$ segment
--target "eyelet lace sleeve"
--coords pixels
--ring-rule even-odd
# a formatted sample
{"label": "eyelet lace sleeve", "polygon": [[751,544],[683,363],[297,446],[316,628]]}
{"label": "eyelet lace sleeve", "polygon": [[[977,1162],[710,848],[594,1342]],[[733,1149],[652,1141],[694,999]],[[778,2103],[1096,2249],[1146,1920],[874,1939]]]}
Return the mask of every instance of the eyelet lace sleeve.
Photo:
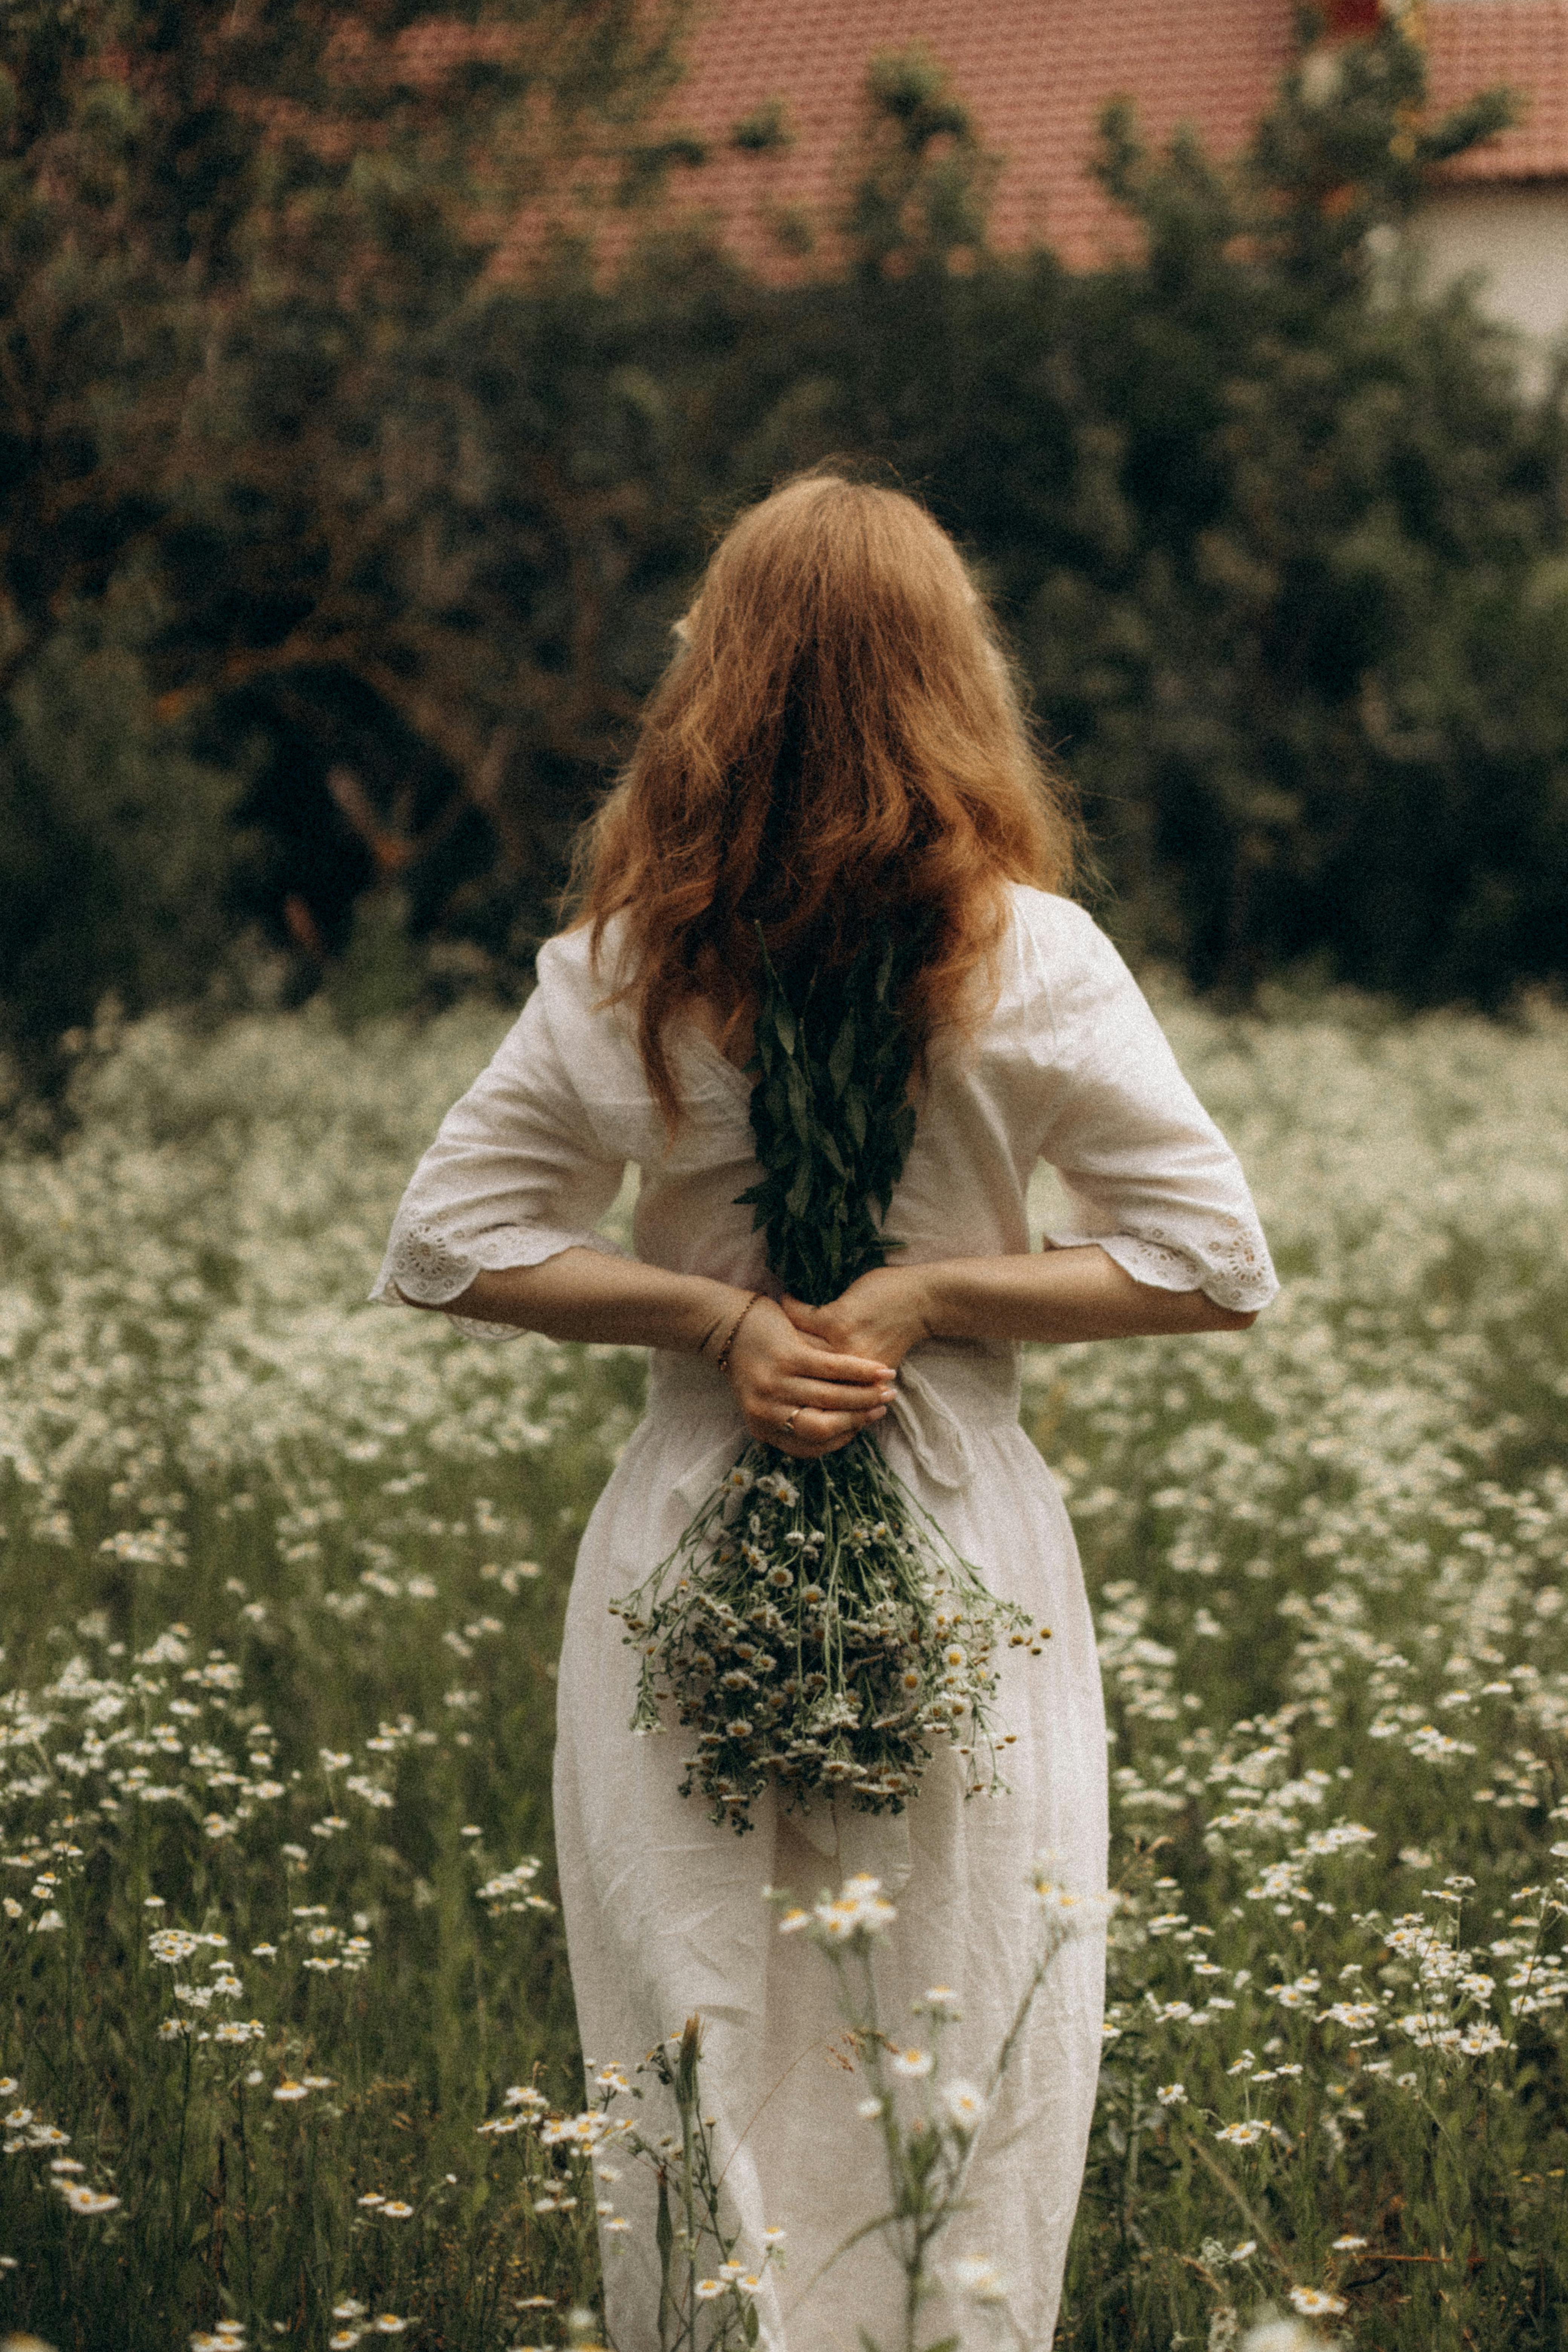
{"label": "eyelet lace sleeve", "polygon": [[1041,1155],[1055,1166],[1071,1205],[1071,1222],[1046,1236],[1059,1247],[1095,1242],[1136,1280],[1164,1290],[1200,1289],[1216,1304],[1233,1312],[1255,1312],[1270,1303],[1279,1287],[1240,1163],[1185,1080],[1149,1005],[1114,947],[1081,909],[1053,900],[1050,937],[1036,935],[1046,1026],[1037,1047],[1048,1072],[1052,1100]]}
{"label": "eyelet lace sleeve", "polygon": [[1157,1227],[1140,1234],[1085,1234],[1060,1229],[1047,1236],[1059,1247],[1093,1240],[1136,1280],[1153,1287],[1175,1290],[1201,1289],[1216,1304],[1233,1312],[1258,1312],[1276,1297],[1279,1286],[1259,1229],[1254,1221],[1249,1230],[1239,1223],[1229,1242],[1217,1229],[1205,1254],[1194,1255],[1164,1237]]}
{"label": "eyelet lace sleeve", "polygon": [[[624,1165],[601,1147],[552,1032],[543,980],[490,1064],[447,1115],[407,1186],[371,1297],[382,1303],[441,1307],[464,1293],[480,1271],[531,1266],[574,1246],[621,1255],[595,1227],[616,1197]],[[456,1326],[472,1336],[510,1339],[520,1336],[515,1326],[454,1315]]]}

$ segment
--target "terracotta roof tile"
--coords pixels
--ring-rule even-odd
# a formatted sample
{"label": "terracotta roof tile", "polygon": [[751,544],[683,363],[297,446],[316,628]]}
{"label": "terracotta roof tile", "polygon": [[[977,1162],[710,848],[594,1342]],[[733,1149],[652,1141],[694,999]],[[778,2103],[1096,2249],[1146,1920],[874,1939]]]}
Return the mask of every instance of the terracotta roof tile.
{"label": "terracotta roof tile", "polygon": [[[721,218],[733,250],[775,277],[792,274],[775,230],[782,215],[802,215],[827,237],[861,111],[866,68],[875,52],[922,40],[947,67],[987,146],[1004,158],[991,220],[996,244],[1014,250],[1043,238],[1079,268],[1126,249],[1132,232],[1091,175],[1098,115],[1111,96],[1132,96],[1146,136],[1158,142],[1190,122],[1215,155],[1235,154],[1245,143],[1292,50],[1290,0],[714,0],[692,38],[690,75],[675,98],[673,114],[711,142],[711,161],[688,183],[689,206]],[[1435,105],[1444,108],[1500,79],[1529,94],[1526,122],[1450,168],[1457,176],[1512,179],[1568,174],[1568,0],[1430,0],[1426,11]],[[734,127],[775,98],[784,100],[795,142],[785,152],[743,153],[729,143]]]}
{"label": "terracotta roof tile", "polygon": [[[678,113],[714,143],[713,158],[693,183],[695,201],[724,217],[733,247],[755,261],[778,253],[770,221],[781,212],[801,207],[822,229],[830,226],[843,158],[860,124],[866,67],[876,52],[922,41],[945,63],[987,146],[1005,158],[992,217],[996,242],[1013,249],[1044,237],[1079,267],[1126,243],[1127,229],[1089,173],[1098,115],[1107,100],[1124,91],[1135,98],[1145,130],[1157,140],[1191,121],[1220,152],[1241,145],[1290,48],[1290,9],[1279,0],[1118,0],[1112,8],[1069,0],[719,0],[692,39],[692,71],[675,101]],[[796,142],[787,152],[757,156],[727,146],[731,129],[774,97],[784,99]]]}
{"label": "terracotta roof tile", "polygon": [[1426,16],[1432,103],[1442,110],[1496,82],[1510,85],[1526,100],[1521,122],[1447,167],[1445,177],[1485,181],[1520,181],[1568,178],[1568,0],[1431,0]]}

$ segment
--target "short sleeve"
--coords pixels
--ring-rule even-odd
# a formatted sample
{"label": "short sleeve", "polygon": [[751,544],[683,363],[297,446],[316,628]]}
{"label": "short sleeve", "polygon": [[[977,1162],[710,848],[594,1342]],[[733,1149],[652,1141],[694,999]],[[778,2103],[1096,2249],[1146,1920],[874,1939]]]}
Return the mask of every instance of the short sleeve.
{"label": "short sleeve", "polygon": [[[489,1065],[447,1116],[415,1172],[397,1211],[383,1265],[370,1296],[379,1303],[442,1306],[461,1294],[480,1271],[531,1266],[574,1246],[622,1255],[595,1228],[616,1199],[625,1165],[600,1143],[559,1043],[551,1013],[549,975],[542,958],[539,985]],[[458,1327],[479,1337],[517,1338],[515,1327],[457,1317]]]}
{"label": "short sleeve", "polygon": [[1095,1242],[1137,1281],[1165,1290],[1200,1289],[1216,1304],[1234,1312],[1258,1312],[1277,1296],[1279,1285],[1251,1194],[1237,1157],[1187,1082],[1144,996],[1114,946],[1082,910],[1058,900],[1047,937],[1031,926],[1042,1021],[1041,1059],[1051,1072],[1049,1111],[1040,1155],[1056,1168],[1073,1211],[1072,1225],[1046,1236],[1059,1247]]}

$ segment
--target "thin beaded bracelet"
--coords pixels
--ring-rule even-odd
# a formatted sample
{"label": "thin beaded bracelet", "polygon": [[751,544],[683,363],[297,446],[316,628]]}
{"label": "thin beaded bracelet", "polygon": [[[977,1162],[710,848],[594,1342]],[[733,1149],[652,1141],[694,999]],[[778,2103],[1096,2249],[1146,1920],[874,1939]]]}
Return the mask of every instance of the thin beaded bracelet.
{"label": "thin beaded bracelet", "polygon": [[731,1349],[742,1326],[752,1309],[764,1295],[762,1291],[752,1291],[732,1324],[715,1360],[717,1370],[721,1373],[727,1373]]}

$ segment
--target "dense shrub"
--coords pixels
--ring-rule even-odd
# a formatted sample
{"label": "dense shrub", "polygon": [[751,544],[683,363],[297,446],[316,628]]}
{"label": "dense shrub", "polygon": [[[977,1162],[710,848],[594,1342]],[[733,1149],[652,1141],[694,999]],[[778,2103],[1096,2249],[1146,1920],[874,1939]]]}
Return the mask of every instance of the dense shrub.
{"label": "dense shrub", "polygon": [[[669,77],[679,12],[516,69],[460,54],[444,81],[409,78],[390,17],[353,74],[304,19],[263,37],[218,8],[168,19],[102,0],[95,10],[14,12],[2,37],[15,83],[0,247],[13,369],[5,383],[7,772],[0,852],[26,915],[0,979],[8,1036],[38,1053],[110,983],[136,1005],[194,990],[220,935],[258,919],[290,947],[303,985],[355,954],[354,1003],[383,971],[394,1003],[475,971],[520,985],[563,878],[565,842],[617,756],[716,526],[788,468],[837,453],[917,488],[963,537],[1011,623],[1042,727],[1082,786],[1122,936],[1233,993],[1294,966],[1423,999],[1504,1000],[1522,982],[1561,976],[1568,919],[1568,584],[1562,388],[1527,394],[1505,338],[1461,294],[1424,291],[1405,236],[1433,169],[1503,119],[1495,97],[1422,129],[1422,52],[1397,26],[1328,49],[1312,31],[1243,163],[1222,170],[1188,140],[1152,157],[1124,110],[1105,121],[1102,170],[1142,228],[1142,258],[1091,274],[985,246],[993,165],[938,61],[920,49],[876,60],[834,255],[787,288],[760,283],[698,234],[660,229],[647,193],[700,150],[646,127]],[[138,641],[135,721],[124,664],[59,662],[46,648],[155,581],[159,619]],[[552,237],[552,209],[586,173],[631,206],[595,267],[593,214]],[[87,796],[65,780],[84,727],[113,740],[142,781]],[[545,89],[567,110],[552,152],[507,141]],[[528,268],[492,266],[519,205],[537,228]],[[229,97],[204,113],[200,64],[222,57]],[[510,173],[476,210],[477,171],[494,152]],[[48,880],[67,865],[98,878],[84,891]],[[239,864],[226,807],[250,833]]]}

